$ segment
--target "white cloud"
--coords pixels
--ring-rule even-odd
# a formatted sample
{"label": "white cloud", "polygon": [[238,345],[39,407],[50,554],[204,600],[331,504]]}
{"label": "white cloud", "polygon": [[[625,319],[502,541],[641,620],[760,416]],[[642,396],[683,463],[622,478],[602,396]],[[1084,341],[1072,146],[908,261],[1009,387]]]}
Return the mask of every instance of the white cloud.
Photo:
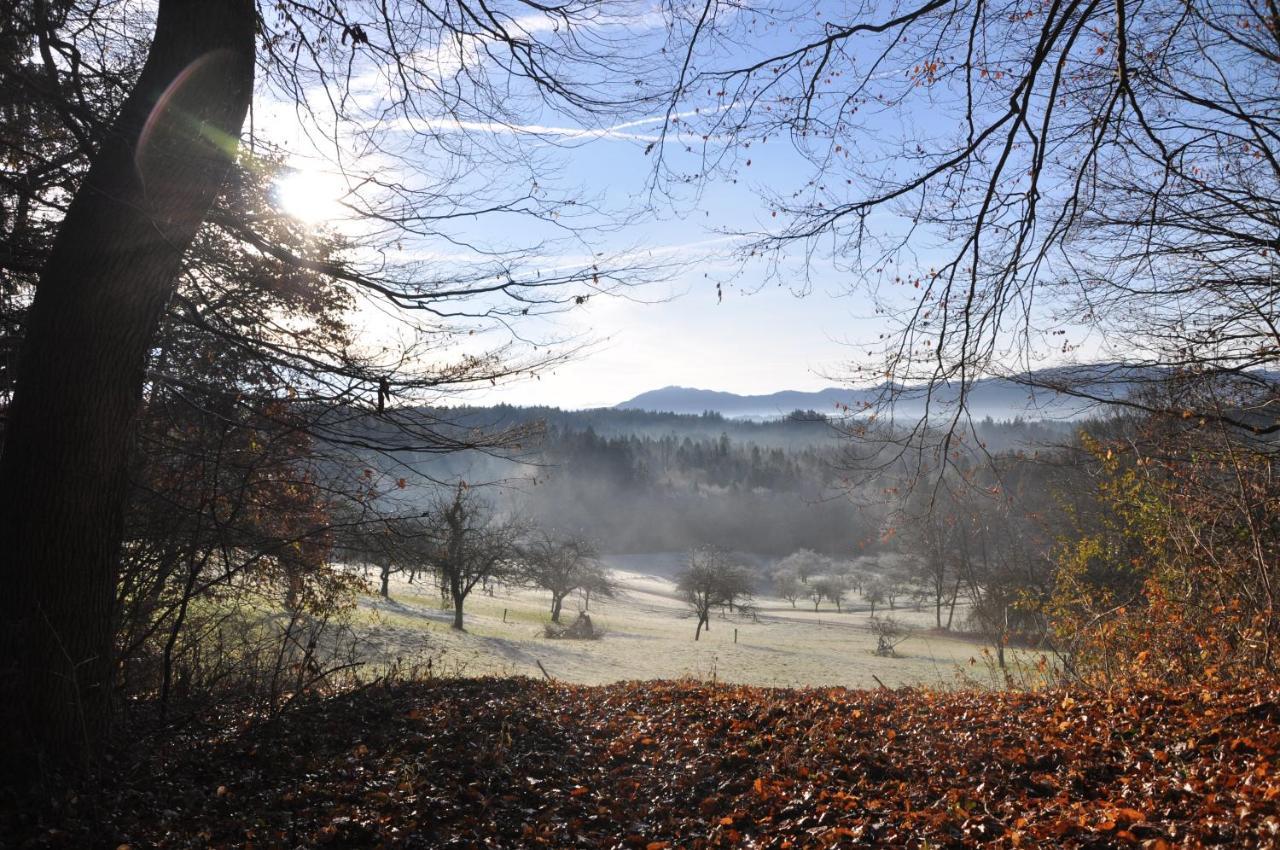
{"label": "white cloud", "polygon": [[[595,128],[515,123],[492,120],[469,120],[447,117],[404,119],[399,122],[400,128],[411,131],[454,132],[478,132],[499,135],[523,135],[552,137],[575,140],[607,139],[657,143],[664,140],[660,132],[634,132],[635,128],[659,127],[670,118],[679,120],[722,112],[734,108],[737,104],[726,104],[713,111],[697,110],[647,116],[618,123],[610,126]],[[666,139],[678,141],[687,140],[689,134],[679,128],[674,132],[668,132]],[[716,140],[698,134],[696,138],[699,142]]]}

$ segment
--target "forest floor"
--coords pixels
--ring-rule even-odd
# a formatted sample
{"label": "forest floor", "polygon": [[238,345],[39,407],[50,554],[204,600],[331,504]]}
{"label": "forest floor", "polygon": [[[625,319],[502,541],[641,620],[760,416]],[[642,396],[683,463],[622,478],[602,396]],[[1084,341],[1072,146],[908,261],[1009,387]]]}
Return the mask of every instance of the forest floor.
{"label": "forest floor", "polygon": [[[681,559],[677,554],[612,558],[613,576],[622,590],[618,598],[590,600],[593,625],[605,633],[596,641],[546,639],[550,599],[545,592],[497,586],[491,596],[477,589],[466,601],[464,635],[452,630],[452,611],[442,609],[434,585],[393,576],[389,601],[375,595],[361,596],[352,622],[360,642],[360,658],[374,666],[398,659],[403,667],[424,668],[429,659],[434,675],[542,675],[538,662],[557,680],[581,684],[600,684],[637,679],[688,679],[776,687],[836,686],[861,687],[924,685],[934,688],[1006,685],[979,639],[957,632],[937,631],[933,609],[878,606],[876,616],[890,617],[911,633],[889,657],[877,656],[870,603],[852,593],[840,613],[826,600],[815,613],[811,600],[800,599],[796,605],[766,595],[755,599],[756,616],[713,615],[710,628],[694,641],[696,620],[677,594],[673,578]],[[1018,685],[1039,682],[1036,663],[1044,663],[1038,653],[1009,652],[1010,674]],[[562,620],[567,625],[576,617],[581,600],[575,595],[566,600]],[[967,612],[962,603],[953,619],[959,627]]]}
{"label": "forest floor", "polygon": [[295,848],[682,848],[969,847],[1275,847],[1280,833],[1280,690],[1242,686],[1174,693],[1089,693],[1054,691],[771,689],[656,681],[580,687],[515,677],[379,685],[299,704],[276,717],[221,711],[158,742],[136,729],[132,740],[153,742],[117,751],[93,792],[54,788],[33,808],[0,796],[0,847]]}

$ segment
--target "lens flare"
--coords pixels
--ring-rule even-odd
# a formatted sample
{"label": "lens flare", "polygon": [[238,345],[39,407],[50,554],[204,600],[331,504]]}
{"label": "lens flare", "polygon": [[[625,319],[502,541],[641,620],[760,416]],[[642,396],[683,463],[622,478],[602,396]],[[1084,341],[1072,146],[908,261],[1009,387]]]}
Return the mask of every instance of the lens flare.
{"label": "lens flare", "polygon": [[322,172],[303,170],[291,170],[276,180],[274,190],[275,201],[281,211],[303,223],[310,225],[330,224],[344,217],[345,210],[339,200],[344,192],[336,179]]}

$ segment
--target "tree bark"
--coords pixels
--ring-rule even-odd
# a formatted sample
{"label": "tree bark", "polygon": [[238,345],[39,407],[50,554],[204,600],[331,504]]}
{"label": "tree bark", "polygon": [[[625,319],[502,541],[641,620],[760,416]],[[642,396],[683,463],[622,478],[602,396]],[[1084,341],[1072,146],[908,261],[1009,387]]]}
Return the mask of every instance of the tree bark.
{"label": "tree bark", "polygon": [[954,618],[955,609],[958,601],[958,595],[961,579],[957,578],[952,594],[949,600],[949,612],[947,622],[944,628],[946,631],[950,631]]}
{"label": "tree bark", "polygon": [[108,724],[113,646],[113,607],[126,492],[126,465],[150,347],[157,325],[175,288],[183,256],[224,182],[253,92],[256,14],[253,0],[160,0],[154,39],[140,78],[101,144],[59,230],[29,310],[0,462],[0,597],[0,683],[7,731],[42,758],[57,763],[87,763]]}
{"label": "tree bark", "polygon": [[459,631],[465,631],[464,624],[464,597],[455,595],[454,598],[454,618],[452,628]]}

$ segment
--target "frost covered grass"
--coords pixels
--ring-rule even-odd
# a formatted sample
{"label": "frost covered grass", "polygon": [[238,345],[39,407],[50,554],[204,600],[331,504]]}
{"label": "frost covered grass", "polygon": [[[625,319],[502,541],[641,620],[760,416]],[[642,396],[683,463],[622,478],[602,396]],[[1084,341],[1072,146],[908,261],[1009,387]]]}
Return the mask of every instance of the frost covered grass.
{"label": "frost covered grass", "polygon": [[[817,613],[802,600],[795,608],[781,599],[756,598],[756,617],[715,616],[699,641],[694,642],[695,619],[676,593],[670,556],[630,557],[614,562],[613,574],[623,591],[616,599],[591,599],[589,612],[595,625],[608,633],[597,641],[549,640],[543,635],[551,601],[546,593],[498,586],[492,596],[476,590],[466,602],[466,634],[451,630],[452,611],[443,609],[431,581],[410,584],[399,576],[392,580],[390,601],[377,596],[362,596],[354,618],[365,659],[375,665],[394,662],[423,669],[429,660],[434,675],[541,675],[538,662],[556,679],[577,684],[599,684],[638,679],[691,679],[763,686],[842,686],[854,688],[913,685],[947,688],[959,684],[1004,684],[989,666],[980,643],[962,636],[936,632],[931,611],[877,607],[877,616],[891,616],[913,632],[890,657],[878,657],[869,604],[853,595],[840,613],[826,602]],[[563,619],[566,625],[576,616],[581,600],[567,599]],[[1010,652],[1013,664],[1031,664],[1031,660]],[[1016,679],[1023,671],[1010,670]]]}

